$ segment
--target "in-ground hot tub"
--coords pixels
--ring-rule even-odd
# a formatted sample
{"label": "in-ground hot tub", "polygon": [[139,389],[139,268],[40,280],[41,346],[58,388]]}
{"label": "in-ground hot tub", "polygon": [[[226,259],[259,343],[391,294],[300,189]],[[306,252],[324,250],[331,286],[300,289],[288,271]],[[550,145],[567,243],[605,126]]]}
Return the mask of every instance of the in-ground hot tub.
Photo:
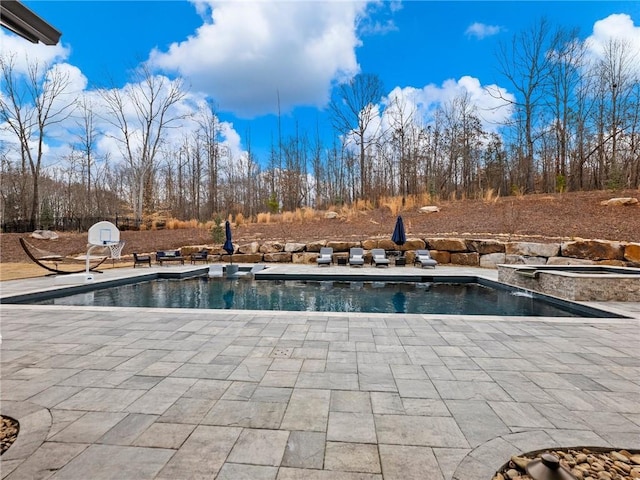
{"label": "in-ground hot tub", "polygon": [[502,264],[497,266],[498,270],[498,280],[504,283],[546,294],[575,301],[623,301],[640,302],[640,268],[621,267],[590,265],[537,266],[531,265],[512,265]]}

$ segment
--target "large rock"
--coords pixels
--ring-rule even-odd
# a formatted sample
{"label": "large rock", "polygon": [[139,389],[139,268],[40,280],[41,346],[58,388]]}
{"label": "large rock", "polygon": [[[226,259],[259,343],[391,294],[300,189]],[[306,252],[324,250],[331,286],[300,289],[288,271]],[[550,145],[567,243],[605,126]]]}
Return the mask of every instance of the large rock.
{"label": "large rock", "polygon": [[505,253],[491,253],[485,254],[480,256],[480,267],[485,268],[495,268],[499,264],[505,264]]}
{"label": "large rock", "polygon": [[370,250],[375,248],[379,248],[378,245],[379,240],[377,239],[367,239],[362,242],[362,248],[366,250]]}
{"label": "large rock", "polygon": [[616,242],[600,240],[577,240],[563,243],[561,247],[562,256],[580,258],[592,260],[624,260],[624,247],[620,242]]}
{"label": "large rock", "polygon": [[447,264],[451,263],[451,253],[448,251],[446,251],[430,250],[430,254],[433,259],[435,260],[440,264]]}
{"label": "large rock", "polygon": [[507,255],[518,255],[530,257],[551,257],[558,256],[560,249],[560,244],[554,243],[543,243],[521,242],[508,242],[505,246],[505,251]]}
{"label": "large rock", "polygon": [[463,252],[467,251],[467,247],[465,239],[447,238],[430,238],[425,240],[429,248],[435,250],[454,252]]}
{"label": "large rock", "polygon": [[318,257],[318,253],[310,252],[298,252],[292,254],[292,263],[297,264],[315,264]]}
{"label": "large rock", "polygon": [[640,243],[630,243],[625,245],[624,250],[624,259],[628,261],[636,263],[640,263]]}
{"label": "large rock", "polygon": [[589,260],[567,257],[551,257],[547,259],[547,265],[592,265],[596,262]]}
{"label": "large rock", "polygon": [[348,252],[350,248],[360,247],[360,242],[337,241],[329,241],[326,246],[332,248],[334,252]]}
{"label": "large rock", "polygon": [[287,252],[292,253],[301,252],[305,250],[306,244],[303,243],[287,242],[284,247],[284,251]]}
{"label": "large rock", "polygon": [[374,248],[381,248],[385,250],[397,250],[400,248],[389,238],[387,239],[382,239],[378,240],[377,245],[378,246]]}
{"label": "large rock", "polygon": [[337,212],[333,211],[327,211],[324,216],[325,216],[326,219],[335,219],[339,216]]}
{"label": "large rock", "polygon": [[260,249],[260,243],[256,241],[250,243],[241,245],[237,248],[239,253],[248,254],[255,254],[259,253]]}
{"label": "large rock", "polygon": [[477,252],[470,252],[466,253],[451,253],[451,263],[456,265],[471,266],[478,266],[480,257]]}
{"label": "large rock", "polygon": [[54,240],[59,238],[59,235],[55,232],[48,230],[36,230],[30,235],[32,238],[39,239]]}
{"label": "large rock", "polygon": [[600,202],[600,205],[607,206],[630,206],[637,205],[639,202],[637,198],[629,197],[617,197],[619,198],[614,198]]}
{"label": "large rock", "polygon": [[292,254],[287,252],[278,252],[274,253],[265,253],[262,259],[266,262],[285,263],[292,261]]}
{"label": "large rock", "polygon": [[406,242],[400,249],[400,250],[405,251],[424,249],[426,248],[426,243],[424,240],[417,238],[407,238]]}
{"label": "large rock", "polygon": [[[263,261],[263,255],[258,253],[256,254],[233,254],[233,263],[258,263]],[[230,262],[229,255],[221,255],[222,261]]]}
{"label": "large rock", "polygon": [[284,250],[284,246],[282,243],[274,241],[269,241],[263,243],[260,248],[260,252],[265,254],[270,253],[276,253],[281,252]]}
{"label": "large rock", "polygon": [[325,247],[328,241],[324,240],[320,240],[322,241],[315,241],[307,243],[306,247],[306,251],[309,252],[319,252],[321,248]]}
{"label": "large rock", "polygon": [[424,206],[419,208],[419,212],[422,213],[436,213],[440,211],[439,207],[435,206]]}
{"label": "large rock", "polygon": [[547,265],[547,257],[541,257],[517,255],[505,254],[505,264],[513,264],[536,265]]}
{"label": "large rock", "polygon": [[497,253],[505,253],[505,245],[502,241],[487,239],[480,239],[478,240],[467,240],[466,242],[468,250],[477,252],[482,255],[492,254]]}

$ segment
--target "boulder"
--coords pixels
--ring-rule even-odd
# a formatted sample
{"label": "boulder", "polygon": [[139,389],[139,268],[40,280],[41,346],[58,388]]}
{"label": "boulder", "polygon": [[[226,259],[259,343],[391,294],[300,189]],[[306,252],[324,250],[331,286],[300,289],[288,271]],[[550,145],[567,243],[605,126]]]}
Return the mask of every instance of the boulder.
{"label": "boulder", "polygon": [[239,246],[238,248],[238,252],[240,253],[247,254],[254,254],[259,253],[260,249],[260,243],[256,241],[255,241],[248,244],[244,244]]}
{"label": "boulder", "polygon": [[591,260],[580,259],[576,258],[564,257],[549,257],[546,264],[549,265],[592,265],[596,263]]}
{"label": "boulder", "polygon": [[[263,255],[258,253],[254,254],[233,254],[233,263],[260,263],[263,259]],[[230,262],[229,255],[222,255],[221,257],[222,261]]]}
{"label": "boulder", "polygon": [[399,250],[406,251],[422,249],[426,249],[426,243],[424,240],[417,238],[407,238],[406,243],[399,248]]}
{"label": "boulder", "polygon": [[260,247],[260,252],[265,254],[270,253],[275,253],[282,252],[284,248],[284,246],[282,243],[274,241],[267,241],[269,242],[264,242]]}
{"label": "boulder", "polygon": [[637,198],[629,197],[617,197],[619,198],[614,198],[600,202],[600,205],[607,206],[630,206],[637,205],[639,202]]}
{"label": "boulder", "polygon": [[636,263],[640,263],[640,243],[630,243],[625,245],[624,250],[624,259],[628,261]]}
{"label": "boulder", "polygon": [[189,245],[191,246],[184,246],[180,248],[180,250],[183,256],[188,256],[194,253],[199,252],[205,249],[209,250],[209,247],[206,245],[202,245],[198,246],[194,245]]}
{"label": "boulder", "polygon": [[284,247],[284,251],[287,252],[291,253],[300,252],[304,251],[306,245],[303,243],[287,242]]}
{"label": "boulder", "polygon": [[466,242],[468,251],[477,252],[482,255],[492,254],[497,253],[505,253],[505,245],[502,241],[487,239],[480,239],[478,240],[467,240]]}
{"label": "boulder", "polygon": [[433,259],[435,260],[440,264],[447,264],[451,263],[451,253],[448,251],[446,251],[430,250],[430,254]]}
{"label": "boulder", "polygon": [[297,252],[292,254],[292,263],[297,264],[315,264],[319,254],[312,252]]}
{"label": "boulder", "polygon": [[30,236],[33,238],[37,239],[54,240],[59,238],[59,235],[55,232],[48,230],[35,230]]}
{"label": "boulder", "polygon": [[456,265],[471,266],[478,266],[480,257],[477,252],[470,252],[466,253],[451,253],[451,263]]}
{"label": "boulder", "polygon": [[333,211],[327,211],[326,213],[325,211],[324,217],[327,219],[335,219],[339,216],[337,212]]}
{"label": "boulder", "polygon": [[385,250],[397,250],[400,248],[389,238],[387,239],[381,239],[377,241],[377,247],[374,248],[381,248]]}
{"label": "boulder", "polygon": [[429,249],[449,251],[450,252],[463,252],[467,251],[467,247],[465,239],[447,238],[428,238],[430,239],[425,239]]}
{"label": "boulder", "polygon": [[277,252],[273,253],[265,253],[262,259],[266,262],[285,263],[292,261],[292,253],[284,252]]}
{"label": "boulder", "polygon": [[522,255],[506,254],[505,257],[505,264],[513,264],[536,265],[547,265],[547,258],[545,257],[526,256]]}
{"label": "boulder", "polygon": [[435,206],[424,206],[420,208],[419,207],[419,212],[422,213],[436,213],[440,211],[439,207]]}
{"label": "boulder", "polygon": [[362,242],[362,247],[366,250],[370,250],[376,248],[378,248],[378,240],[376,239],[367,239]]}
{"label": "boulder", "polygon": [[505,253],[509,255],[518,255],[532,257],[551,257],[558,256],[560,249],[560,244],[554,243],[543,243],[521,242],[508,242],[505,246]]}
{"label": "boulder", "polygon": [[332,248],[334,252],[348,252],[350,248],[356,247],[360,247],[360,242],[337,241],[329,241],[326,246]]}
{"label": "boulder", "polygon": [[480,256],[480,267],[485,268],[496,268],[496,265],[505,263],[505,253],[491,253],[485,254]]}
{"label": "boulder", "polygon": [[319,252],[321,248],[325,247],[328,241],[324,240],[320,240],[322,241],[316,241],[310,242],[306,244],[306,251],[309,252]]}
{"label": "boulder", "polygon": [[577,240],[563,243],[561,247],[562,256],[580,258],[592,260],[624,260],[624,246],[619,242],[600,240]]}

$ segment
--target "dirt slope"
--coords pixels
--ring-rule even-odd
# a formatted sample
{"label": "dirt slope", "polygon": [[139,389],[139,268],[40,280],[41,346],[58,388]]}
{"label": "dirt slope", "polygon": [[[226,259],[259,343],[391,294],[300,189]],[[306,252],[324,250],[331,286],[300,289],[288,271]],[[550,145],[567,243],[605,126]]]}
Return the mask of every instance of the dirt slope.
{"label": "dirt slope", "polygon": [[[502,198],[490,201],[471,201],[437,202],[440,212],[429,214],[419,213],[417,208],[401,212],[409,237],[459,236],[480,238],[525,239],[545,242],[578,237],[633,242],[640,242],[640,205],[623,207],[600,206],[600,201],[622,196],[640,198],[640,190],[619,192],[582,192],[548,195],[534,195]],[[233,239],[236,244],[257,240],[297,241],[302,242],[321,239],[332,240],[361,240],[376,236],[391,237],[396,217],[387,207],[344,216],[331,220],[321,218],[311,221],[277,224],[246,224],[233,228]],[[210,232],[203,229],[121,232],[121,239],[126,242],[123,254],[129,256],[133,252],[151,252],[190,245],[213,244]],[[28,240],[39,248],[66,255],[75,255],[86,253],[86,233],[60,233],[60,238],[52,241]],[[29,262],[17,239],[28,234],[1,234],[0,239],[0,263],[15,262]]]}

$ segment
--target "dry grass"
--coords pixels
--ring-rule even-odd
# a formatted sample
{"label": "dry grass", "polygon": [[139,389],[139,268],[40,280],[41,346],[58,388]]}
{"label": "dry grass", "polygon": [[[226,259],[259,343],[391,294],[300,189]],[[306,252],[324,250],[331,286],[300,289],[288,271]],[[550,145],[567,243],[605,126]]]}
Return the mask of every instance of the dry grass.
{"label": "dry grass", "polygon": [[[0,263],[0,281],[19,280],[23,279],[44,277],[52,273],[33,263]],[[105,270],[113,268],[132,267],[134,262],[126,260],[121,260],[112,265],[110,260],[99,266],[99,270]]]}

